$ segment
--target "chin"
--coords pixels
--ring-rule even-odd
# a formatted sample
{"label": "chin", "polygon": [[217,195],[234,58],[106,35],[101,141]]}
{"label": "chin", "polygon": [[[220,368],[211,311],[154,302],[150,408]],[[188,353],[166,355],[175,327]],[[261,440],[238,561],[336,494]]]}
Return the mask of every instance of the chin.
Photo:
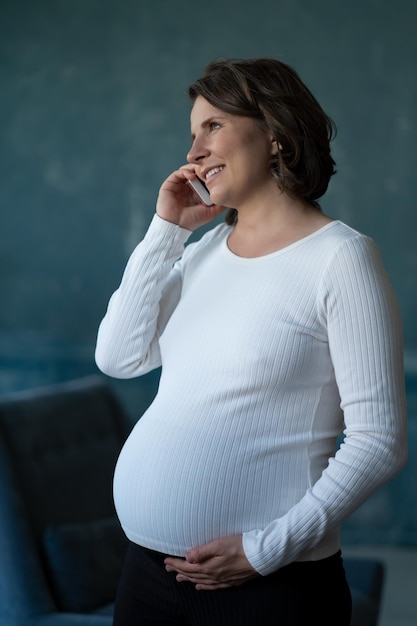
{"label": "chin", "polygon": [[214,193],[210,193],[210,197],[213,203],[217,205],[222,205],[224,204],[222,196],[219,194]]}

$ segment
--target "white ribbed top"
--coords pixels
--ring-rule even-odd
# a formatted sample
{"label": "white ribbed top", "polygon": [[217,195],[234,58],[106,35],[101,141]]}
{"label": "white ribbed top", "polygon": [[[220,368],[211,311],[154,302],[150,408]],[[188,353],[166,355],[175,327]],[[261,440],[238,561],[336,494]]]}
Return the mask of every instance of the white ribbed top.
{"label": "white ribbed top", "polygon": [[[190,233],[155,216],[147,233],[130,258],[119,289],[113,294],[98,333],[95,362],[105,374],[121,378],[136,377],[162,364],[160,386],[154,402],[136,424],[120,455],[114,477],[115,506],[124,530],[133,542],[164,553],[183,555],[190,548],[219,537],[243,533],[244,550],[254,569],[265,575],[294,560],[325,558],[339,549],[339,525],[367,497],[398,470],[406,460],[405,403],[401,325],[396,300],[373,241],[337,220],[280,251],[259,258],[238,258],[227,248],[228,225],[218,226],[184,249]],[[346,439],[334,458],[336,437],[342,432],[344,421]]]}

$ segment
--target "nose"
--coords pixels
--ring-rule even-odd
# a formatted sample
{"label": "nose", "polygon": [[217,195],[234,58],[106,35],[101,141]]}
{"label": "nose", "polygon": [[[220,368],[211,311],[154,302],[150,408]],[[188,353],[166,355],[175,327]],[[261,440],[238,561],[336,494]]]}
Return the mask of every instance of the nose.
{"label": "nose", "polygon": [[196,137],[193,141],[192,145],[187,155],[187,160],[189,163],[198,164],[203,158],[207,156],[209,152],[208,148],[204,144],[201,138]]}

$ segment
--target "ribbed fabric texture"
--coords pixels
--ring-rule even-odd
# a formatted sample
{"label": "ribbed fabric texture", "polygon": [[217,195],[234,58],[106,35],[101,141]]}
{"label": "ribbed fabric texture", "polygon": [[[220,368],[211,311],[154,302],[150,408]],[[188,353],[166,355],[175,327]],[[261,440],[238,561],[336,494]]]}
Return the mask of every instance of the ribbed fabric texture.
{"label": "ribbed fabric texture", "polygon": [[[159,552],[182,555],[190,548],[223,536],[243,533],[244,550],[253,567],[264,576],[295,560],[316,560],[337,552],[339,525],[379,486],[395,474],[405,461],[405,402],[401,324],[396,300],[373,241],[337,221],[278,252],[253,259],[237,257],[227,248],[228,225],[217,226],[199,241],[184,247],[190,233],[155,216],[145,237],[130,257],[119,289],[113,294],[98,333],[95,362],[108,375],[123,378],[138,376],[162,364],[162,374],[156,398],[134,428],[119,457],[115,473],[114,490],[116,509],[127,536],[134,542]],[[334,458],[336,439],[345,424],[346,439]]]}

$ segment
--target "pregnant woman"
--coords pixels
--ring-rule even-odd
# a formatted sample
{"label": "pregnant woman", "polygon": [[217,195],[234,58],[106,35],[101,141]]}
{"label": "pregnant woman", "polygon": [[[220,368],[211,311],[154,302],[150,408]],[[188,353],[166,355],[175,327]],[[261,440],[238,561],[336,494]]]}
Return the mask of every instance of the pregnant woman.
{"label": "pregnant woman", "polygon": [[[131,379],[161,366],[160,384],[155,399],[133,429],[119,457],[114,476],[114,502],[122,526],[130,542],[116,602],[114,626],[303,626],[310,624],[349,626],[352,603],[344,572],[339,536],[340,525],[363,501],[402,467],[406,459],[404,374],[401,324],[396,299],[372,239],[322,212],[318,201],[325,193],[335,165],[330,152],[333,124],[293,68],[273,58],[214,61],[190,88],[192,144],[185,163],[163,181],[149,229],[129,260],[119,287],[112,296],[97,334],[96,365],[109,376]],[[214,225],[197,242],[185,244],[194,230],[218,217],[227,206],[226,222]],[[206,183],[213,205],[203,204],[188,182],[198,178]],[[337,438],[344,432],[344,441],[337,450]]]}

